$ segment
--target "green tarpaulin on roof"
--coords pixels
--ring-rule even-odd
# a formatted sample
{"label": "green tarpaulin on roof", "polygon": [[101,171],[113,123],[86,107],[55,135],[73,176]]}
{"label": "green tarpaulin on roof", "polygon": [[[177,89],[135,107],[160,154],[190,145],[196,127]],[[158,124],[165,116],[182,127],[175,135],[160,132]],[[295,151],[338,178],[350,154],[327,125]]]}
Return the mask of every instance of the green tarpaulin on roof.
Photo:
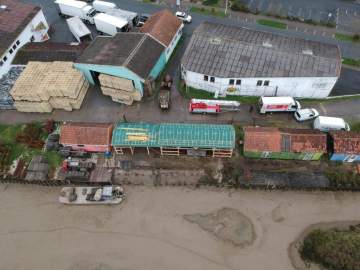
{"label": "green tarpaulin on roof", "polygon": [[196,148],[206,148],[229,149],[233,149],[235,146],[235,131],[232,125],[193,124],[184,124],[178,123],[174,124],[170,123],[157,124],[139,123],[118,123],[113,131],[112,144],[113,146],[136,147],[173,147]]}

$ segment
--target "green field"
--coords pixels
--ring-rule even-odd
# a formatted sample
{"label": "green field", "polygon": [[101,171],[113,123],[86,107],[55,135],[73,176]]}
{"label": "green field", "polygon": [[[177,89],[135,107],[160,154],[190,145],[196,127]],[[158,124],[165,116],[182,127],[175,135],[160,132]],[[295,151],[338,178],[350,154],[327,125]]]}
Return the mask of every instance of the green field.
{"label": "green field", "polygon": [[360,67],[360,59],[359,59],[343,58],[342,61],[343,64],[349,65],[353,66]]}
{"label": "green field", "polygon": [[281,29],[287,29],[287,24],[282,22],[272,20],[264,19],[260,19],[256,21],[257,23],[257,24],[271,27]]}
{"label": "green field", "polygon": [[341,33],[335,33],[335,37],[337,40],[351,42],[357,42],[360,40],[358,39],[354,36]]}
{"label": "green field", "polygon": [[192,12],[201,14],[210,16],[225,17],[226,17],[224,10],[222,9],[215,8],[191,7],[190,11]]}

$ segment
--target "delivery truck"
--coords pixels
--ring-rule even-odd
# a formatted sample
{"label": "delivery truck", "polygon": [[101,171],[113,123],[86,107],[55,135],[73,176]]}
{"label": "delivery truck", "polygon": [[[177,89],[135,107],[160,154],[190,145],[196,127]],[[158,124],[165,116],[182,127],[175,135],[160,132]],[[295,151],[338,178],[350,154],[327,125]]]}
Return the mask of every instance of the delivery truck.
{"label": "delivery truck", "polygon": [[113,36],[120,32],[127,32],[128,30],[128,22],[124,19],[123,19],[106,14],[102,13],[99,13],[95,15],[94,20],[97,31],[101,33],[102,34],[106,34],[112,36]]}
{"label": "delivery truck", "polygon": [[259,111],[262,115],[263,114],[270,112],[294,112],[300,109],[301,109],[301,107],[300,103],[293,98],[291,97],[261,97],[258,102]]}
{"label": "delivery truck", "polygon": [[78,17],[86,23],[94,24],[94,17],[97,13],[95,9],[91,6],[85,3],[85,2],[73,0],[56,0],[55,3],[58,4],[59,10],[59,15],[65,17]]}
{"label": "delivery truck", "polygon": [[117,7],[115,3],[97,0],[95,0],[92,4],[94,9],[99,12],[106,13],[108,11]]}
{"label": "delivery truck", "polygon": [[139,21],[139,15],[135,12],[125,10],[117,8],[113,9],[111,9],[105,12],[106,14],[114,16],[119,18],[124,19],[128,21],[130,27],[132,28],[138,25]]}

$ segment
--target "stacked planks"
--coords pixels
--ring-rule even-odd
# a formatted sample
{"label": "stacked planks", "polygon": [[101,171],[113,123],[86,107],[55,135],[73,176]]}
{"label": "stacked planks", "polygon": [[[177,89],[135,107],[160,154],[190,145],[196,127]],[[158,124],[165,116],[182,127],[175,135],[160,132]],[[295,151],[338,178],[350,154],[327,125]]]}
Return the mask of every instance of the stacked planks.
{"label": "stacked planks", "polygon": [[101,88],[103,94],[111,97],[114,102],[123,103],[127,105],[131,105],[135,101],[140,101],[142,97],[140,92],[134,88],[132,80],[117,77],[104,74],[99,74],[99,80]]}
{"label": "stacked planks", "polygon": [[14,100],[14,105],[17,110],[23,112],[31,112],[50,113],[54,109],[62,109],[67,111],[71,111],[74,109],[80,109],[82,103],[88,90],[89,86],[82,73],[73,68],[73,62],[29,62],[25,69],[15,83],[10,93]]}

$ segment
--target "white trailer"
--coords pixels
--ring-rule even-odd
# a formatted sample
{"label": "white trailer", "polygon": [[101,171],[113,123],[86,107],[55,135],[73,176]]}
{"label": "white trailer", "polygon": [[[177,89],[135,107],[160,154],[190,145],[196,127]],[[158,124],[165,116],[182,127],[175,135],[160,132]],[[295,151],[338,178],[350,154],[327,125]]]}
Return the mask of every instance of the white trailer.
{"label": "white trailer", "polygon": [[115,9],[110,9],[107,11],[105,13],[119,18],[127,20],[129,24],[129,26],[134,27],[138,25],[139,21],[139,16],[138,14],[134,12],[117,8]]}
{"label": "white trailer", "polygon": [[128,30],[128,23],[126,20],[102,13],[100,13],[95,15],[94,20],[96,28],[100,33],[104,33],[113,36],[120,32],[127,32]]}
{"label": "white trailer", "polygon": [[78,42],[80,43],[85,40],[88,39],[93,39],[91,32],[82,21],[79,17],[73,17],[66,20],[68,25],[69,29]]}
{"label": "white trailer", "polygon": [[107,13],[106,12],[117,7],[115,3],[103,1],[97,0],[95,0],[92,4],[94,9],[99,12]]}
{"label": "white trailer", "polygon": [[300,103],[293,98],[284,96],[285,97],[261,97],[258,102],[259,110],[260,113],[264,114],[268,112],[294,112],[300,109],[301,109],[301,107]]}
{"label": "white trailer", "polygon": [[78,17],[87,23],[94,24],[94,17],[96,13],[96,10],[91,6],[85,3],[85,2],[73,0],[56,0],[55,3],[58,4],[59,8],[59,14],[60,16],[69,17]]}

